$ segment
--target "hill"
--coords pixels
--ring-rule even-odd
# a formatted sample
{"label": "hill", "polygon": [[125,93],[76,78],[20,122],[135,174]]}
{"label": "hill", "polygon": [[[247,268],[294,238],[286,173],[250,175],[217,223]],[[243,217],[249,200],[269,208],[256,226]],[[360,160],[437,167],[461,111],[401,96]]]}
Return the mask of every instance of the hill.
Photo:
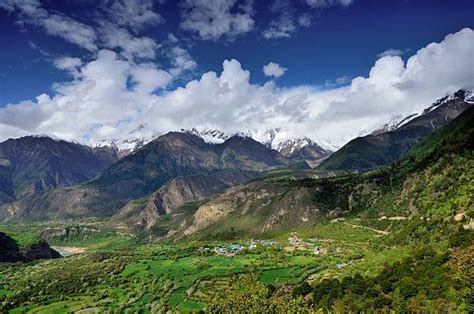
{"label": "hill", "polygon": [[406,220],[416,217],[453,217],[457,215],[469,223],[474,215],[473,191],[474,173],[473,138],[474,130],[474,108],[470,107],[445,127],[440,129],[414,147],[402,161],[394,163],[388,167],[361,174],[344,175],[331,178],[294,180],[290,177],[259,180],[237,187],[231,188],[199,205],[195,213],[189,215],[185,223],[181,224],[181,231],[169,230],[169,237],[188,237],[202,239],[220,238],[227,239],[258,236],[271,234],[285,230],[304,229],[340,217],[356,217],[374,226],[387,225],[382,221],[391,217],[401,217]]}
{"label": "hill", "polygon": [[356,170],[361,171],[390,164],[392,162],[400,159],[414,146],[422,140],[425,136],[442,127],[472,105],[474,101],[472,93],[464,90],[460,90],[452,95],[441,98],[417,117],[411,117],[411,120],[402,121],[399,126],[387,132],[376,133],[354,139],[345,145],[321,163],[318,169],[325,170]]}
{"label": "hill", "polygon": [[18,240],[0,231],[0,263],[10,262],[29,261],[40,259],[46,259],[59,258],[60,254],[49,247],[49,246],[45,241],[35,237],[31,237],[19,243]]}

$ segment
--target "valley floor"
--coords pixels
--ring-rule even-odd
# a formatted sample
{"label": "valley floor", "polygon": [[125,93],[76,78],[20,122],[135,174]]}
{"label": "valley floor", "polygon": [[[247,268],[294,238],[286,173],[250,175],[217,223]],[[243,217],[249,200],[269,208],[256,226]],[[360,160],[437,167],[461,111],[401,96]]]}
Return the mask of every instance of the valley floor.
{"label": "valley floor", "polygon": [[[205,309],[215,293],[239,277],[252,276],[261,284],[282,289],[295,287],[306,281],[317,282],[324,278],[343,277],[358,273],[367,276],[374,276],[382,270],[385,263],[392,263],[409,255],[409,246],[382,246],[376,245],[384,235],[381,231],[358,228],[357,221],[345,221],[318,226],[303,232],[282,233],[270,241],[259,239],[251,239],[229,242],[197,242],[182,244],[137,244],[136,240],[130,237],[104,234],[101,238],[80,240],[68,239],[59,240],[52,237],[51,241],[62,254],[78,253],[58,260],[46,260],[25,264],[5,264],[0,271],[0,297],[2,309],[15,313],[30,312],[43,313],[103,309],[136,311],[140,309],[151,312],[167,309],[182,311],[195,311]],[[9,226],[2,229],[31,230],[42,229],[37,226]]]}
{"label": "valley floor", "polygon": [[[53,232],[49,240],[66,257],[53,260],[42,260],[30,263],[4,264],[0,269],[0,308],[2,312],[17,313],[64,313],[81,311],[87,313],[109,311],[118,313],[125,311],[150,313],[167,310],[185,312],[205,310],[218,312],[238,306],[235,300],[245,303],[245,312],[254,301],[271,312],[290,311],[295,310],[302,311],[316,310],[320,307],[335,311],[334,304],[328,308],[312,300],[318,293],[307,289],[337,278],[341,282],[361,277],[375,280],[392,265],[396,265],[413,255],[413,243],[392,244],[389,238],[389,224],[385,224],[387,230],[363,226],[360,219],[349,219],[314,226],[309,229],[278,234],[271,239],[244,239],[237,241],[215,241],[157,244],[141,244],[142,239],[112,232],[105,222],[80,222],[66,228],[68,236],[64,236],[64,232]],[[0,230],[10,231],[15,230],[17,239],[24,232],[47,230],[60,230],[61,222],[52,225],[42,224],[0,226]],[[91,236],[71,233],[82,223],[90,228],[91,224],[101,231]],[[252,294],[264,293],[264,297],[270,295],[268,304],[259,304],[263,300],[245,301],[249,296],[242,295],[234,296],[247,290]],[[396,221],[397,226],[407,225],[409,221]],[[434,248],[439,251],[446,251],[442,244]],[[244,291],[234,286],[240,283],[244,286]]]}

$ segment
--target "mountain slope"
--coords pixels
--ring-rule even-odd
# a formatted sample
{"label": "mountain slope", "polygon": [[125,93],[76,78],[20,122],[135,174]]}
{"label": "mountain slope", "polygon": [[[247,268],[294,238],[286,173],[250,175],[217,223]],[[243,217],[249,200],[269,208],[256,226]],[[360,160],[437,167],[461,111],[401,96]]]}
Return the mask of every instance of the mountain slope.
{"label": "mountain slope", "polygon": [[301,139],[291,139],[280,143],[277,149],[283,156],[293,161],[306,161],[311,167],[318,165],[319,163],[330,155],[331,155],[332,151],[325,149],[320,146],[315,142],[308,138],[303,138]]}
{"label": "mountain slope", "polygon": [[[25,197],[16,202],[3,206],[0,210],[0,219],[44,219],[60,217],[79,217],[84,215],[105,216],[113,214],[130,200],[140,198],[155,191],[171,179],[178,177],[200,174],[209,175],[228,169],[247,171],[264,171],[288,165],[288,161],[277,152],[266,147],[250,138],[237,136],[232,137],[221,144],[211,144],[204,142],[202,138],[194,135],[176,132],[172,132],[158,138],[147,144],[134,153],[121,159],[105,170],[95,179],[84,185],[50,191],[42,194]],[[235,176],[242,176],[236,172]]]}
{"label": "mountain slope", "polygon": [[[464,217],[465,228],[473,228],[474,210],[474,157],[472,153],[474,149],[474,107],[470,107],[445,127],[440,129],[424,140],[410,151],[405,159],[388,167],[361,174],[345,175],[331,178],[295,180],[291,179],[265,179],[229,189],[198,206],[197,210],[176,230],[169,232],[169,237],[187,237],[199,239],[254,237],[286,230],[303,229],[324,221],[340,217],[359,218],[370,227],[377,228],[383,226],[396,228],[396,225],[383,223],[387,216],[399,219],[414,219],[419,216],[445,220],[455,216]],[[386,229],[385,233],[398,230]]]}
{"label": "mountain slope", "polygon": [[113,219],[117,224],[132,227],[144,227],[148,230],[155,225],[160,216],[171,215],[180,215],[177,211],[181,206],[191,202],[199,202],[232,186],[247,182],[261,175],[260,173],[256,172],[236,170],[230,170],[208,175],[201,174],[174,178],[166,184],[150,195],[140,199],[131,201],[118,212]]}
{"label": "mountain slope", "polygon": [[219,130],[206,130],[200,131],[195,128],[187,130],[182,128],[181,132],[198,136],[202,138],[207,143],[220,144],[236,135],[243,138],[251,138],[267,147],[267,148],[276,150],[283,156],[294,162],[306,162],[311,166],[315,166],[330,155],[332,151],[323,148],[315,142],[307,137],[303,138],[296,138],[284,139],[279,133],[281,129],[270,129],[263,132],[258,130],[241,132],[231,135]]}
{"label": "mountain slope", "polygon": [[221,144],[212,144],[204,142],[202,138],[194,135],[177,132],[171,132],[154,140],[133,154],[122,159],[106,170],[89,185],[119,185],[126,184],[131,191],[133,185],[140,195],[152,192],[169,180],[175,177],[197,174],[210,174],[225,169],[235,169],[255,171],[263,171],[287,165],[288,161],[275,151],[269,149],[250,138],[235,136],[231,137]]}
{"label": "mountain slope", "polygon": [[43,192],[55,188],[68,186],[89,180],[117,160],[116,152],[106,149],[95,149],[75,143],[50,138],[43,136],[28,136],[17,139],[10,139],[0,144],[0,204],[17,199],[29,194]]}
{"label": "mountain slope", "polygon": [[393,161],[400,159],[409,149],[415,145],[423,138],[435,130],[445,125],[474,103],[472,96],[473,95],[461,90],[452,95],[442,98],[436,102],[429,108],[424,111],[423,114],[408,121],[404,121],[402,125],[389,132],[381,133],[377,133],[354,139],[348,143],[321,163],[318,169],[325,170],[365,170],[389,164]]}

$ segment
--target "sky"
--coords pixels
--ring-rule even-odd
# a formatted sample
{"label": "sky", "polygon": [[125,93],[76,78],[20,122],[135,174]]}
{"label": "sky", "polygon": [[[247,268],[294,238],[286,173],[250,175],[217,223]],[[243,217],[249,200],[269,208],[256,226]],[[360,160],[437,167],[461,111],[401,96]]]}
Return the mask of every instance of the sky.
{"label": "sky", "polygon": [[91,145],[109,141],[120,143],[139,137],[150,139],[166,132],[183,128],[216,129],[228,132],[249,131],[256,137],[265,137],[265,130],[276,129],[279,139],[309,137],[327,148],[337,148],[355,137],[367,134],[389,121],[422,110],[438,98],[462,88],[474,89],[474,1],[414,0],[173,0],[70,0],[0,0],[0,140],[32,134],[46,134]]}

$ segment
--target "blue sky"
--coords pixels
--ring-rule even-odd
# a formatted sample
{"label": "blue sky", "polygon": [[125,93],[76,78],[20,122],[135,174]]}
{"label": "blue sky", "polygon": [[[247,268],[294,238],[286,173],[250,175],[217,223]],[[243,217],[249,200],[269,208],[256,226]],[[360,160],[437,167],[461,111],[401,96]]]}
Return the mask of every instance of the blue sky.
{"label": "blue sky", "polygon": [[[150,128],[148,136],[181,127],[251,129],[284,128],[284,137],[302,136],[292,130],[297,125],[307,125],[300,133],[305,134],[319,119],[345,116],[345,111],[359,113],[358,104],[351,105],[357,98],[347,96],[359,82],[358,77],[365,79],[364,84],[376,84],[371,76],[379,68],[392,75],[392,67],[398,80],[405,80],[411,72],[406,61],[431,43],[440,43],[449,60],[469,56],[471,47],[461,48],[446,36],[456,33],[459,40],[471,42],[470,32],[474,25],[474,1],[412,0],[389,1],[371,0],[278,0],[256,1],[247,0],[113,1],[5,0],[0,3],[0,30],[2,45],[0,52],[0,108],[10,103],[10,107],[0,111],[0,130],[12,136],[43,131],[70,139],[89,141],[112,140],[142,124]],[[470,71],[442,81],[433,82],[433,86],[416,85],[420,90],[410,92],[425,95],[408,103],[407,87],[391,86],[406,94],[393,107],[365,106],[367,117],[359,117],[356,113],[343,121],[351,131],[343,135],[330,135],[341,126],[329,126],[311,135],[319,141],[336,146],[375,127],[385,119],[406,114],[414,110],[453,88],[470,88]],[[104,113],[87,125],[82,125],[75,131],[58,122],[59,116],[65,119],[74,119],[77,112],[89,112]],[[221,105],[207,105],[214,100],[205,99],[206,94],[224,95],[214,87],[222,88],[225,82],[234,92],[219,100]],[[159,126],[145,118],[156,113]],[[260,117],[241,118],[253,112],[262,112]],[[117,111],[125,113],[112,119],[107,116]],[[193,118],[178,120],[181,115],[190,113]],[[272,66],[264,74],[263,67],[271,62]],[[192,97],[203,93],[200,102]],[[224,60],[232,60],[227,66],[223,65]],[[88,90],[91,98],[83,97]],[[185,103],[180,107],[171,102]],[[425,60],[429,60],[429,54],[423,54]],[[111,74],[105,77],[101,70]]]}
{"label": "blue sky", "polygon": [[[305,84],[323,85],[327,82],[344,76],[353,77],[366,74],[380,53],[388,49],[396,49],[404,52],[403,57],[433,41],[440,41],[445,35],[467,27],[474,28],[474,1],[446,1],[440,0],[396,1],[358,0],[347,6],[335,5],[331,7],[315,9],[301,1],[291,1],[291,7],[298,16],[310,14],[311,24],[308,28],[300,27],[291,37],[267,40],[260,33],[277,14],[267,8],[272,1],[260,1],[255,6],[255,29],[230,41],[225,38],[214,40],[200,40],[191,33],[179,28],[180,10],[177,1],[168,1],[163,4],[156,2],[153,7],[165,19],[162,24],[149,26],[142,32],[161,42],[170,32],[189,41],[189,52],[198,65],[192,76],[196,77],[208,70],[219,71],[223,60],[234,58],[240,61],[252,74],[252,81],[260,83],[266,79],[261,69],[264,64],[274,61],[289,69],[277,82],[282,86],[293,86]],[[0,49],[0,106],[26,99],[31,99],[44,92],[52,93],[51,87],[55,82],[67,80],[69,75],[53,67],[52,58],[63,55],[91,58],[87,51],[82,51],[63,39],[45,34],[38,27],[18,25],[18,18],[15,13],[0,9],[0,33],[6,49]],[[47,6],[72,16],[91,16],[94,10],[88,7],[93,1],[82,1],[90,4],[66,6],[63,1],[44,1]]]}

